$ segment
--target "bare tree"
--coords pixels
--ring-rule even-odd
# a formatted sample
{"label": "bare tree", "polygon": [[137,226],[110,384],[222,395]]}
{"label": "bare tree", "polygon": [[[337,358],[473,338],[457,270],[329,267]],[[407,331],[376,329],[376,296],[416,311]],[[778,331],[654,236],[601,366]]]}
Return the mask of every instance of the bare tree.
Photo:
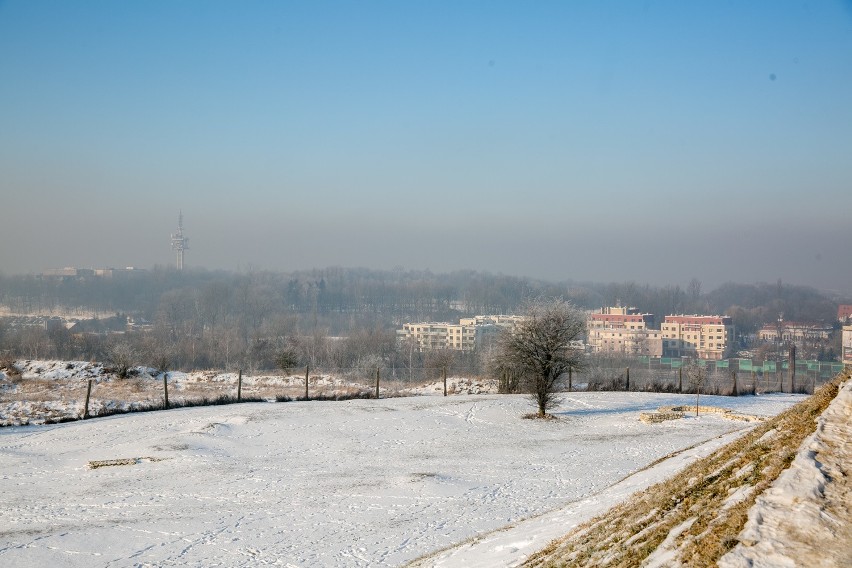
{"label": "bare tree", "polygon": [[173,344],[167,337],[153,333],[145,337],[142,345],[143,355],[148,364],[157,370],[158,373],[166,373],[172,366],[175,362],[177,355]]}
{"label": "bare tree", "polygon": [[107,349],[107,358],[114,368],[117,375],[121,378],[127,378],[129,370],[136,360],[138,356],[135,349],[127,341],[121,341],[111,344]]}
{"label": "bare tree", "polygon": [[426,368],[433,370],[435,376],[440,377],[442,372],[452,367],[456,356],[456,352],[448,349],[439,349],[435,350],[430,350],[426,352],[425,360],[424,364]]}
{"label": "bare tree", "polygon": [[582,366],[582,350],[572,347],[571,342],[582,338],[585,331],[585,316],[571,304],[559,298],[550,299],[538,298],[527,302],[524,319],[514,327],[503,332],[498,341],[496,356],[498,368],[509,369],[521,372],[528,383],[528,388],[538,409],[538,417],[546,417],[547,410],[559,403],[556,394],[558,379],[570,369],[577,370]]}
{"label": "bare tree", "polygon": [[408,371],[409,378],[409,382],[413,382],[413,378],[415,358],[419,362],[421,355],[419,351],[419,343],[415,338],[411,337],[404,340],[400,345],[400,351],[403,356],[404,354],[404,364]]}
{"label": "bare tree", "polygon": [[690,386],[695,389],[696,395],[696,417],[699,413],[699,404],[700,392],[707,378],[706,368],[699,365],[696,361],[692,361],[684,369],[690,383]]}

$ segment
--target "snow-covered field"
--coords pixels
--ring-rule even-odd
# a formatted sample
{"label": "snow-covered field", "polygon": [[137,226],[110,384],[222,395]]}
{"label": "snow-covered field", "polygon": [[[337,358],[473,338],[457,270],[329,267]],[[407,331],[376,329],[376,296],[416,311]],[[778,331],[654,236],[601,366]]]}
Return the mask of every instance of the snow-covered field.
{"label": "snow-covered field", "polygon": [[[565,396],[556,421],[521,420],[531,409],[527,396],[467,395],[322,402],[261,403],[194,408],[117,416],[59,425],[0,428],[0,565],[5,566],[332,566],[394,566],[536,515],[586,504],[592,508],[613,497],[606,489],[666,455],[752,425],[710,413],[652,425],[639,422],[639,414],[661,406],[693,403],[695,396],[645,393],[573,393]],[[801,395],[768,395],[736,398],[702,396],[702,404],[726,407],[742,414],[773,415],[805,398]],[[500,563],[512,564],[535,550],[510,546],[501,550]],[[137,458],[133,464],[90,468],[89,462]]]}

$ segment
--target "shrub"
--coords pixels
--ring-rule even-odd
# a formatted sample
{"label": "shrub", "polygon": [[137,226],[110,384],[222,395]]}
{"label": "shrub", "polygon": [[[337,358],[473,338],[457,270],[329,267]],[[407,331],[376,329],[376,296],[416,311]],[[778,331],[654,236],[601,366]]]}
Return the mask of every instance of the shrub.
{"label": "shrub", "polygon": [[16,365],[14,359],[8,358],[0,359],[0,370],[5,371],[6,375],[10,377],[18,377],[21,375],[21,371]]}

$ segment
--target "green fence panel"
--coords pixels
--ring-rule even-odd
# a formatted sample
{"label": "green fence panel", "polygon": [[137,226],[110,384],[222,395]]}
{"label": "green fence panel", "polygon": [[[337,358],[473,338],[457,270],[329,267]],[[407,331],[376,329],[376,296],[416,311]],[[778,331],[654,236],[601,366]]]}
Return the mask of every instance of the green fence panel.
{"label": "green fence panel", "polygon": [[777,370],[776,362],[770,361],[764,361],[763,366],[763,371],[766,372],[776,372]]}
{"label": "green fence panel", "polygon": [[752,361],[749,359],[740,359],[739,362],[739,370],[744,371],[751,371],[753,370]]}
{"label": "green fence panel", "polygon": [[681,368],[683,365],[683,361],[678,359],[672,359],[671,362],[671,368],[674,369]]}
{"label": "green fence panel", "polygon": [[841,363],[831,363],[831,372],[835,374],[842,372],[845,366]]}
{"label": "green fence panel", "polygon": [[820,369],[820,365],[819,361],[813,361],[810,360],[806,361],[808,371],[819,371]]}
{"label": "green fence panel", "polygon": [[698,366],[704,368],[706,368],[707,364],[707,361],[705,360],[700,360],[702,359],[698,360]]}
{"label": "green fence panel", "polygon": [[649,356],[639,356],[639,360],[641,364],[645,365],[649,365],[650,364],[650,360]]}
{"label": "green fence panel", "polygon": [[725,368],[729,368],[729,361],[727,360],[718,360],[720,361],[716,361],[716,368],[718,369]]}
{"label": "green fence panel", "polygon": [[663,365],[671,365],[672,359],[670,358],[664,357],[660,359],[660,364]]}

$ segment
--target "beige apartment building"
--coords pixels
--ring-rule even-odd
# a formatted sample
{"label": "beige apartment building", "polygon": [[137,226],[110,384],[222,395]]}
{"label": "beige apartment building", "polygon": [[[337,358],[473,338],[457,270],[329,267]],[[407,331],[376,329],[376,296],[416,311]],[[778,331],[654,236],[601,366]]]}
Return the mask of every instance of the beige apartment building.
{"label": "beige apartment building", "polygon": [[635,308],[616,306],[618,307],[604,307],[599,312],[589,314],[587,321],[587,328],[588,334],[587,341],[590,351],[597,353],[622,353],[634,355],[645,355],[658,357],[662,355],[662,338],[660,330],[651,329],[654,323],[654,315],[640,312]]}
{"label": "beige apartment building", "polygon": [[842,327],[841,350],[841,359],[844,364],[848,365],[852,365],[852,325],[847,325]]}
{"label": "beige apartment building", "polygon": [[472,351],[483,344],[488,338],[492,338],[503,329],[513,326],[520,320],[522,316],[506,315],[493,315],[489,316],[476,316],[469,318],[461,318],[458,324],[437,322],[405,323],[401,330],[397,330],[397,338],[401,341],[415,340],[419,351],[440,350]]}
{"label": "beige apartment building", "polygon": [[665,317],[661,327],[663,343],[663,356],[670,357],[696,357],[702,359],[719,360],[723,359],[729,346],[733,343],[733,326],[730,316],[684,315],[671,315]]}

